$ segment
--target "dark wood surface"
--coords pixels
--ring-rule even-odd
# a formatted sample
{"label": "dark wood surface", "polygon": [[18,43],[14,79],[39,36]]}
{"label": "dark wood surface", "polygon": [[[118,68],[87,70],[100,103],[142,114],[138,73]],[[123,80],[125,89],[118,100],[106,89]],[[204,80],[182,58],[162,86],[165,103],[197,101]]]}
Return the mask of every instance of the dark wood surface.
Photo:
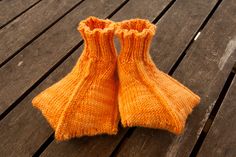
{"label": "dark wood surface", "polygon": [[[1,133],[0,138],[2,139],[1,146],[2,151],[6,156],[10,155],[15,156],[18,154],[24,155],[25,154],[29,156],[36,152],[39,147],[52,133],[51,129],[46,122],[39,112],[34,108],[32,108],[31,102],[32,98],[37,95],[32,92],[32,96],[30,95],[15,108],[9,115],[1,121],[1,125],[6,127],[0,127]],[[82,39],[76,29],[79,18],[84,19],[91,11],[95,15],[105,18],[107,16],[123,2],[122,0],[116,1],[116,5],[113,4],[109,7],[109,1],[104,2],[99,5],[92,5],[96,0],[90,0],[84,2],[76,9],[70,13],[67,17],[62,19],[67,21],[61,21],[55,25],[54,25],[52,34],[48,33],[43,35],[48,35],[48,38],[44,38],[36,43],[40,43],[34,45],[38,46],[44,45],[42,47],[43,50],[40,55],[37,51],[36,54],[38,55],[32,54],[36,51],[31,51],[29,50],[27,55],[21,57],[22,52],[17,56],[13,60],[19,57],[24,61],[27,61],[27,57],[28,56],[36,56],[26,62],[21,65],[19,70],[19,75],[24,76],[20,74],[20,72],[25,68],[33,69],[34,65],[43,69],[46,65],[47,67],[53,64],[44,60],[53,61],[58,58],[56,56],[60,57],[60,51],[65,54],[67,52],[63,46],[70,46],[69,44],[74,44],[78,43]],[[77,56],[72,64],[61,69],[63,74],[55,77],[54,83],[67,74],[71,68],[74,64],[73,63],[77,60],[78,56]],[[27,83],[23,83],[23,85],[28,84],[27,78],[36,75],[41,74],[32,70],[30,73],[26,74],[25,78]],[[64,23],[69,23],[69,21],[75,24],[69,24],[68,27],[63,27]],[[57,46],[53,45],[56,39],[60,40]],[[10,146],[15,146],[17,151],[12,151]],[[54,31],[58,32],[56,36],[52,37]],[[51,48],[46,39],[51,40]],[[22,136],[14,136],[16,131]],[[45,54],[50,53],[46,50],[53,52],[50,56]],[[49,81],[50,84],[45,84],[47,88],[49,86],[53,83]],[[23,77],[22,79],[13,79],[16,81],[22,81]],[[10,121],[14,124],[9,128]],[[44,89],[43,88],[38,90],[37,94]],[[86,8],[87,5],[90,5],[90,9]],[[36,61],[32,66],[32,60]],[[0,78],[6,78],[3,74]],[[63,33],[61,32],[67,32],[68,36]],[[32,139],[26,143],[25,140],[29,140],[27,139]],[[71,21],[71,16],[73,17],[74,21]],[[58,51],[49,50],[52,49],[57,49]],[[104,11],[104,6],[108,7]],[[67,29],[67,31],[62,31],[62,29]],[[24,130],[28,128],[30,132]],[[16,75],[13,73],[7,73],[9,74]],[[63,44],[63,42],[68,43],[68,44]],[[4,66],[0,71],[6,67]],[[15,121],[11,119],[13,119],[18,119]],[[87,4],[84,7],[83,4]],[[77,55],[80,53],[74,53]],[[50,60],[46,57],[50,57]],[[40,63],[40,58],[42,59]],[[9,146],[6,144],[11,144]],[[2,86],[5,84],[1,84]]]}
{"label": "dark wood surface", "polygon": [[[48,30],[47,33],[42,34],[38,39],[33,42],[0,69],[0,89],[0,99],[1,103],[0,110],[0,115],[10,106],[15,102],[15,100],[25,93],[28,89],[46,73],[60,60],[77,44],[81,41],[81,37],[77,30],[78,21],[79,21],[85,18],[89,15],[95,15],[99,17],[104,18],[107,16],[123,2],[123,0],[119,0],[112,2],[105,0],[95,5],[95,0],[87,0],[81,4],[73,10],[61,20]],[[10,71],[14,68],[14,72]]]}
{"label": "dark wood surface", "polygon": [[169,3],[170,5],[171,0],[160,0],[156,1],[150,0],[137,0],[133,1],[131,0],[114,15],[111,19],[115,21],[119,21],[132,18],[144,18],[149,20],[152,21],[168,6]]}
{"label": "dark wood surface", "polygon": [[27,10],[28,10],[41,1],[39,0],[26,0],[28,1],[22,0],[1,0],[0,3],[0,28],[4,27],[4,25],[5,25],[14,19],[18,16],[19,16]]}
{"label": "dark wood surface", "polygon": [[4,47],[1,47],[0,60],[0,66],[7,59],[14,54],[18,52],[20,48],[24,47],[27,43],[35,39],[43,31],[48,27],[54,22],[61,17],[69,10],[75,6],[76,4],[80,2],[81,1],[75,0],[68,0],[62,3],[58,3],[58,0],[49,0],[45,1],[42,1],[37,5],[15,20],[1,30],[0,31],[0,36],[5,39],[0,41],[0,45],[4,45]]}
{"label": "dark wood surface", "polygon": [[222,106],[219,110],[212,125],[212,126],[209,131],[204,142],[198,155],[198,157],[222,157],[220,156],[228,157],[232,157],[236,156],[236,138],[235,134],[236,126],[235,120],[236,122],[236,80],[235,77],[224,100],[222,104]]}
{"label": "dark wood surface", "polygon": [[[79,147],[91,147],[96,148],[89,151],[86,149],[73,149],[77,143],[75,142],[74,144],[70,143],[56,143],[55,141],[44,151],[42,155],[45,156],[52,156],[55,154],[55,150],[57,150],[57,152],[56,156],[64,156],[66,151],[67,152],[71,152],[72,153],[66,155],[72,157],[77,155],[78,154],[85,157],[88,156],[105,156],[109,157],[115,148],[122,139],[127,131],[127,129],[121,129],[121,130],[115,138],[116,138],[116,143],[111,143],[111,141],[106,139],[110,138],[105,136],[98,142],[96,138],[87,138],[89,139],[87,143]],[[150,0],[145,1],[139,0],[137,1],[131,1],[126,4],[124,8],[120,9],[118,13],[114,15],[111,19],[114,20],[119,20],[116,18],[120,17],[125,18],[128,16],[132,18],[136,17],[136,14],[138,14],[144,18],[150,19],[150,20],[155,18],[164,8],[164,7],[168,5],[167,1],[159,2],[160,3],[154,2],[153,5],[156,9],[156,12],[151,11],[150,12],[148,7],[145,7],[147,3],[151,3],[154,1]],[[144,6],[142,7],[143,11],[142,13],[138,12],[139,10],[135,9],[134,8],[132,12],[129,12],[129,14],[124,14],[127,13],[127,8],[137,6],[138,4]],[[102,150],[103,148],[107,148],[107,147],[110,149],[106,149],[107,151]],[[64,69],[67,67],[58,67],[58,69],[60,68]],[[117,16],[117,14],[123,16]],[[93,146],[91,146],[91,143],[93,143]],[[97,145],[101,145],[98,148]]]}
{"label": "dark wood surface", "polygon": [[[186,55],[174,73],[173,77],[175,78],[201,96],[201,104],[195,109],[188,119],[184,133],[179,136],[175,136],[165,131],[141,128],[135,130],[133,134],[128,139],[126,143],[119,152],[118,156],[155,156],[158,154],[161,156],[189,156],[198,138],[209,115],[226,80],[234,65],[236,59],[235,46],[236,28],[235,30],[236,21],[231,19],[235,18],[235,11],[236,7],[233,3],[233,0],[223,1],[216,12],[202,31],[198,39],[194,42],[186,53]],[[228,50],[228,45],[231,45],[232,41],[234,46]],[[227,29],[222,29],[226,26],[227,24]],[[229,18],[225,18],[226,15]]]}
{"label": "dark wood surface", "polygon": [[[63,64],[54,71],[49,77],[49,79],[47,79],[35,90],[34,91],[38,90],[37,94],[45,88],[58,81],[59,80],[69,72],[75,63],[77,59],[79,54],[80,54],[82,50],[81,48],[73,54],[69,59],[64,62],[66,64]],[[24,127],[32,127],[31,131],[36,131],[38,127],[34,126],[37,125],[39,120],[41,121],[45,121],[43,117],[40,115],[39,117],[35,119],[34,118],[28,119],[30,120],[24,120],[24,126],[23,124],[19,125],[16,123],[21,122],[21,120],[15,123],[17,124],[11,130],[13,131],[9,131],[7,127],[5,131],[4,131],[7,135],[2,136],[3,138],[2,140],[5,141],[5,140],[9,141],[9,139],[4,140],[4,137],[8,135],[10,137],[12,137],[10,139],[14,140],[17,138],[13,136],[13,134],[16,130],[21,131],[22,131],[22,136],[27,136],[24,138],[22,138],[23,140],[17,140],[17,144],[21,147],[23,143],[24,143],[24,139],[28,139],[29,134],[27,133],[23,134],[24,130]],[[23,113],[20,115],[26,119],[27,119],[28,116],[32,115],[36,115],[36,111],[38,111],[31,107],[31,101],[32,99],[36,94],[31,94],[33,95],[29,95],[26,99],[27,99],[26,103],[25,101],[19,104],[26,104],[23,106],[19,109],[20,110],[14,109],[12,113],[15,114],[11,116],[7,116],[4,120],[4,124],[8,124],[10,119],[8,121],[8,117],[13,118],[17,118],[18,120],[19,113]],[[32,136],[35,136],[36,141],[32,140],[30,141],[32,142],[30,145],[31,149],[35,144],[37,149],[37,145],[38,143],[42,143],[45,138],[50,136],[52,134],[52,130],[47,128],[50,128],[46,122],[44,125],[41,122],[40,125],[41,129],[45,129],[42,132],[44,133],[42,137],[42,133],[40,133],[40,136],[37,136],[37,133]],[[107,146],[111,146],[110,142],[106,140],[106,138],[105,138],[103,143]],[[156,4],[156,7],[163,5],[167,5],[169,3],[158,3],[160,4]],[[94,149],[94,154],[100,152],[96,149]],[[78,34],[75,30],[74,34],[78,36]],[[130,3],[126,5],[132,5],[132,2],[128,2]],[[123,137],[121,133],[119,140]],[[80,151],[79,149],[75,149],[74,151]],[[25,109],[27,113],[23,114]],[[154,12],[149,12],[150,15]],[[25,108],[27,103],[27,108],[26,110]],[[90,139],[91,142],[94,139]],[[28,148],[25,145],[24,148]],[[18,150],[22,151],[22,148]],[[12,150],[8,150],[9,153]],[[159,12],[161,12],[162,7]],[[3,145],[4,147],[4,141],[3,143],[2,141]],[[148,8],[145,10],[148,11]],[[122,9],[119,11],[122,12]],[[100,145],[102,145],[101,143],[100,141]],[[132,13],[135,14],[135,12]],[[115,144],[114,147],[116,146]],[[66,146],[65,149],[67,148]],[[63,149],[58,149],[61,150]],[[20,152],[15,152],[18,153]]]}
{"label": "dark wood surface", "polygon": [[[235,134],[236,130],[233,120],[235,120],[235,81],[231,82],[235,75],[233,69],[236,59],[236,5],[233,0],[216,1],[196,0],[191,1],[185,0],[118,0],[114,1],[106,0],[98,1],[94,0],[74,1],[76,0],[62,1],[58,0],[42,1],[34,5],[38,1],[30,1],[24,4],[13,0],[8,2],[3,0],[0,4],[4,11],[11,5],[15,6],[20,5],[17,9],[1,16],[0,24],[8,22],[0,31],[0,112],[1,116],[0,127],[0,156],[30,156],[34,155],[49,156],[99,156],[103,157],[116,156],[164,156],[168,157],[177,156],[183,157],[188,156],[235,156]],[[119,134],[113,136],[103,135],[92,137],[86,137],[78,138],[64,142],[56,142],[53,138],[53,131],[39,111],[32,107],[31,100],[37,94],[62,78],[70,71],[79,57],[83,49],[82,39],[76,28],[79,21],[91,15],[103,18],[109,18],[116,21],[138,17],[148,19],[157,25],[157,33],[154,38],[150,52],[152,57],[158,68],[169,74],[201,96],[201,104],[195,109],[188,119],[185,131],[182,135],[176,136],[166,131],[156,129],[138,128],[120,128]],[[213,111],[220,106],[215,119],[211,119]],[[225,100],[222,93],[227,92]],[[209,125],[208,121],[213,121],[213,125]],[[222,104],[219,99],[224,99]],[[203,138],[204,133],[208,135]]]}

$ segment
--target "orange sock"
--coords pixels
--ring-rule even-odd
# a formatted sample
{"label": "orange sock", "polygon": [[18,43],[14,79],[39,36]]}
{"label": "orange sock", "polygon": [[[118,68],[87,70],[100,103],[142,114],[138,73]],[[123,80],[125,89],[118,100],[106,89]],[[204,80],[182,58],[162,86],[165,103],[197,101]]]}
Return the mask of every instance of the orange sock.
{"label": "orange sock", "polygon": [[173,133],[178,134],[182,132],[188,115],[192,112],[192,109],[200,102],[200,98],[188,89],[171,77],[157,69],[149,54],[150,45],[155,32],[155,25],[151,24],[149,21],[140,19],[133,19],[124,21],[117,24],[116,33],[121,41],[121,51],[118,60],[118,70],[120,83],[118,96],[121,119],[123,126],[140,126],[152,128],[158,128],[168,130]]}
{"label": "orange sock", "polygon": [[98,19],[94,17],[89,17],[89,18],[81,22],[78,28],[82,35],[85,43],[85,47],[81,56],[72,71],[65,77],[63,79],[47,89],[34,98],[32,102],[34,106],[40,109],[50,124],[55,130],[55,136],[57,140],[64,140],[75,137],[79,137],[85,135],[110,134],[116,134],[118,129],[118,123],[119,117],[117,99],[117,82],[115,77],[116,65],[116,52],[113,41],[114,31],[114,23],[111,21]]}

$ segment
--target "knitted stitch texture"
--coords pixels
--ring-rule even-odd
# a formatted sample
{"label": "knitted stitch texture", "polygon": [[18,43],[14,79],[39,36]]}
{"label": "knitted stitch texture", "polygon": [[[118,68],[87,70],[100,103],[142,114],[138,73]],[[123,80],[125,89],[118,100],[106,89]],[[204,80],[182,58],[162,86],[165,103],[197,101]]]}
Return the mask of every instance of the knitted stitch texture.
{"label": "knitted stitch texture", "polygon": [[117,99],[117,92],[116,65],[116,52],[113,41],[114,33],[114,23],[109,20],[103,20],[92,17],[89,18],[80,22],[78,29],[82,35],[85,43],[84,49],[80,57],[75,66],[70,73],[61,80],[44,91],[34,98],[32,104],[40,110],[55,131],[55,138],[58,140],[63,140],[86,135],[90,136],[104,133],[109,134],[116,134],[118,130],[118,123],[119,119]]}
{"label": "knitted stitch texture", "polygon": [[156,67],[149,54],[150,45],[155,32],[155,25],[151,24],[149,21],[140,19],[132,19],[117,23],[116,31],[115,34],[119,37],[121,45],[121,51],[118,60],[118,73],[120,82],[118,96],[119,108],[121,119],[123,126],[140,126],[152,128],[158,128],[167,130],[176,134],[180,134],[183,130],[187,117],[192,111],[193,107],[199,104],[200,98],[186,87],[181,84],[173,78],[156,68]]}

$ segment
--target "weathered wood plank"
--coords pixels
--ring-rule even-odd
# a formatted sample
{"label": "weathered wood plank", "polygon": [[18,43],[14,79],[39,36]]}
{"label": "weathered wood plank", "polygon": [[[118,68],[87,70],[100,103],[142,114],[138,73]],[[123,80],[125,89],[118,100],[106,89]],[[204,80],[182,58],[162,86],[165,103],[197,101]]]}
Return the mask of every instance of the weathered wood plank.
{"label": "weathered wood plank", "polygon": [[1,27],[20,14],[39,1],[40,0],[30,0],[26,1],[22,0],[4,0],[0,1],[0,27]]}
{"label": "weathered wood plank", "polygon": [[[189,118],[184,133],[178,137],[165,131],[159,130],[140,128],[136,129],[129,139],[127,139],[119,152],[117,156],[165,156],[169,157],[177,156],[181,157],[190,155],[192,149],[201,131],[222,88],[236,60],[235,46],[236,36],[236,15],[234,14],[236,11],[236,4],[231,0],[223,1],[209,22],[203,30],[199,38],[195,41],[187,52],[187,54],[175,72],[174,77],[188,87],[198,94],[199,94],[202,99],[200,105],[197,107]],[[226,25],[228,29],[225,29]]]}
{"label": "weathered wood plank", "polygon": [[174,5],[160,20],[157,24],[157,34],[153,40],[152,48],[150,52],[153,59],[158,68],[166,72],[170,71],[177,58],[179,58],[182,53],[194,37],[209,14],[217,2],[217,0],[208,1],[206,0],[195,0],[191,1],[185,0],[178,0]]}
{"label": "weathered wood plank", "polygon": [[235,157],[236,155],[236,134],[235,136],[236,130],[236,122],[235,124],[236,118],[236,80],[235,77],[224,100],[218,112],[206,137],[198,155],[196,156],[201,157]]}
{"label": "weathered wood plank", "polygon": [[38,80],[51,68],[61,59],[65,56],[65,54],[77,44],[81,39],[80,35],[77,31],[76,27],[77,27],[79,21],[85,18],[90,15],[94,15],[103,17],[103,15],[106,15],[115,9],[122,0],[118,0],[113,3],[111,3],[106,0],[100,2],[96,8],[94,0],[89,0],[82,3],[70,13],[52,27],[45,33],[27,47],[18,55],[14,57],[11,61],[4,65],[0,70],[0,114],[1,114],[17,99],[24,93]]}
{"label": "weathered wood plank", "polygon": [[5,27],[1,30],[0,31],[1,40],[0,41],[0,65],[7,59],[16,52],[28,42],[40,33],[74,6],[81,1],[75,0],[60,1],[56,0],[46,0],[48,1],[43,1],[11,23],[6,27]]}
{"label": "weathered wood plank", "polygon": [[[47,83],[43,84],[22,101],[11,113],[0,122],[0,140],[1,138],[0,149],[1,155],[6,156],[31,156],[50,135],[53,131],[52,130],[39,111],[33,108],[31,102],[32,98],[41,91],[57,81],[70,71],[78,57],[82,49],[78,49],[80,50],[72,56],[70,60],[69,60],[64,64],[63,68],[58,68],[57,72],[53,76],[47,79]],[[72,12],[66,16],[62,23],[57,28],[59,29],[57,34],[59,33],[64,35],[64,33],[62,32],[68,32],[69,36],[65,39],[71,38],[71,34],[75,34],[74,39],[74,43],[79,41],[79,34],[77,37],[76,27],[78,22],[82,19],[93,13],[95,15],[99,17],[106,17],[123,2],[122,0],[112,1],[106,0],[99,3],[95,0],[87,0]],[[34,63],[29,61],[24,61],[24,63],[20,66],[15,65],[18,68],[29,66]],[[53,38],[55,34],[51,34],[51,41],[56,40],[58,36]],[[31,53],[40,50],[36,49],[28,52]],[[39,53],[37,52],[34,55],[36,56],[35,61]],[[41,60],[42,64],[40,65],[48,64]],[[67,21],[73,21],[68,25],[64,25],[70,23]],[[68,30],[73,30],[70,34]],[[52,44],[51,47],[55,47]],[[52,54],[55,56],[56,53]],[[0,76],[2,79],[2,74]],[[63,36],[60,38],[63,39]]]}
{"label": "weathered wood plank", "polygon": [[[0,69],[0,100],[2,105],[0,107],[0,113],[2,113],[18,98],[24,93],[38,80],[54,65],[61,59],[65,56],[65,54],[75,46],[81,39],[79,34],[76,29],[78,21],[90,15],[97,15],[92,12],[87,12],[85,8],[80,7],[79,9],[75,9],[76,11],[72,10],[73,14],[64,18],[55,25],[39,38],[37,40],[27,47],[18,55]],[[156,8],[163,8],[163,5],[167,5],[170,1],[165,1],[165,3],[162,2],[158,5],[156,5]],[[105,4],[104,0],[104,10],[111,8],[111,4]],[[86,12],[81,18],[77,18],[78,16],[78,12]],[[85,6],[88,2],[86,1],[81,4],[81,6]],[[161,10],[157,10],[154,14],[158,15]],[[14,69],[14,73],[10,72]]]}
{"label": "weathered wood plank", "polygon": [[134,18],[143,18],[153,21],[167,5],[172,0],[160,0],[156,1],[144,0],[131,0],[128,4],[123,7],[122,10],[115,14],[116,15],[112,17],[112,20],[117,21],[119,21]]}
{"label": "weathered wood plank", "polygon": [[[69,72],[75,63],[82,49],[82,47],[74,53],[59,67],[39,86],[18,105],[3,121],[4,127],[2,132],[4,132],[2,136],[0,134],[0,139],[3,145],[7,145],[8,148],[12,147],[12,145],[22,146],[16,149],[20,149],[26,150],[30,148],[34,149],[39,146],[40,142],[43,143],[46,138],[49,137],[52,131],[44,119],[37,110],[32,107],[31,102],[32,98],[41,91],[52,84],[59,80]],[[74,155],[78,152],[85,155],[88,148],[92,150],[86,155],[91,154],[91,156],[99,155],[102,150],[107,157],[112,152],[114,148],[123,136],[126,130],[121,130],[117,136],[100,136],[93,138],[83,138],[82,140],[87,142],[80,142],[80,139],[74,140],[75,142],[56,145],[54,142],[50,147],[50,148],[44,153],[48,155],[53,152],[54,149],[58,149],[58,156],[64,154],[61,152],[71,152],[66,155]],[[163,7],[160,7],[160,9],[153,13],[158,15]],[[12,122],[14,127],[9,128],[8,124]],[[15,132],[16,132],[22,136],[14,136]],[[126,5],[133,5],[129,1]],[[149,12],[149,14],[147,10],[148,16],[154,12]],[[156,8],[162,4],[156,4]],[[26,134],[25,129],[28,128],[28,132]],[[137,11],[131,13],[134,14],[140,10],[135,10]],[[163,3],[162,5],[166,5],[169,3]],[[79,16],[74,16],[77,20]],[[84,149],[74,149],[79,147]],[[24,141],[30,138],[30,141]],[[70,20],[73,18],[71,16]],[[78,144],[76,146],[73,144]],[[99,142],[96,141],[99,139]],[[9,149],[7,151],[11,151]],[[8,137],[8,139],[5,138]]]}
{"label": "weathered wood plank", "polygon": [[95,157],[93,156],[100,157],[109,157],[114,149],[117,144],[118,146],[119,140],[120,142],[121,137],[123,137],[126,132],[126,130],[125,129],[121,129],[118,134],[113,136],[105,135],[90,137],[85,137],[69,140],[71,141],[58,143],[54,140],[49,146],[49,150],[44,151],[42,155],[40,155],[46,157],[50,156],[54,156],[65,157],[63,156],[76,157],[78,156],[83,157]]}
{"label": "weathered wood plank", "polygon": [[[87,141],[83,143],[80,142],[84,140],[82,139],[77,139],[70,141],[66,143],[62,142],[63,143],[58,143],[54,140],[43,153],[42,156],[71,156],[69,157],[78,156],[90,156],[100,156],[105,157],[105,156],[109,157],[117,145],[123,137],[127,131],[127,129],[121,128],[120,129],[119,134],[113,137],[103,137],[102,135],[98,142],[97,137],[93,138],[91,138]],[[136,17],[136,13],[137,14],[141,15],[139,11],[143,12],[142,17],[142,18],[146,18],[150,20],[154,19],[168,4],[167,1],[161,1],[158,3],[151,0],[144,1],[140,0],[136,0],[138,1],[131,1],[126,4],[120,11],[111,18],[113,20],[118,20],[132,18]],[[154,12],[148,7],[143,7],[149,5],[145,5],[146,3],[151,4],[151,6],[155,8],[157,10]],[[131,11],[127,13],[127,8],[137,8]],[[58,67],[57,71],[60,68],[64,69],[67,67]],[[134,6],[143,6],[142,8],[136,7]]]}

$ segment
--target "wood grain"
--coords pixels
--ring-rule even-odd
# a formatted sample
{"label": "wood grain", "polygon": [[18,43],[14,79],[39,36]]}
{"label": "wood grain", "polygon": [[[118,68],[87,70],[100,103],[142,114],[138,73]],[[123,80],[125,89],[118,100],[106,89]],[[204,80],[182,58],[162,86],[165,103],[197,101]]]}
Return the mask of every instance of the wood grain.
{"label": "wood grain", "polygon": [[112,18],[112,20],[116,21],[120,21],[129,19],[134,18],[142,18],[147,19],[151,21],[153,21],[163,10],[171,1],[172,0],[159,0],[155,1],[145,0],[131,0],[118,12]]}
{"label": "wood grain", "polygon": [[3,66],[0,70],[0,114],[4,112],[5,110],[23,94],[38,80],[51,68],[61,59],[77,44],[81,41],[81,37],[77,30],[77,26],[79,21],[91,15],[106,18],[104,17],[109,15],[123,0],[118,0],[111,3],[106,0],[102,1],[95,6],[95,0],[89,0],[82,3],[70,13],[52,27],[45,33],[23,50],[20,54],[16,56],[9,62]]}
{"label": "wood grain", "polygon": [[[92,138],[83,143],[80,142],[85,140],[81,139],[77,139],[70,141],[66,143],[56,143],[55,141],[49,145],[47,149],[43,152],[42,156],[57,156],[61,157],[66,155],[71,157],[78,156],[82,157],[93,156],[109,157],[124,135],[127,131],[127,129],[121,128],[118,134],[118,135],[110,137],[105,137],[101,136],[101,138],[99,138],[100,136]],[[160,1],[160,3],[154,2],[150,0],[146,1],[143,1],[139,0],[137,1],[131,1],[126,4],[120,11],[111,18],[113,20],[118,20],[119,18],[126,19],[134,17],[138,14],[140,15],[140,11],[142,10],[142,12],[147,13],[141,17],[151,20],[153,19],[165,8],[163,7],[168,5],[168,3],[162,3],[165,1]],[[156,12],[151,11],[148,6],[149,5],[145,5],[148,1],[155,9],[156,7]],[[127,13],[127,8],[138,8],[136,9],[135,9],[131,12]],[[138,6],[143,6],[142,9],[134,6]],[[62,67],[58,67],[57,71],[59,68],[66,69]],[[146,6],[148,7],[143,7]]]}
{"label": "wood grain", "polygon": [[[58,69],[56,73],[47,79],[47,82],[35,90],[27,97],[6,117],[0,122],[0,137],[1,141],[0,146],[0,151],[2,156],[32,156],[45,140],[50,136],[53,131],[48,124],[39,111],[32,107],[31,101],[33,97],[46,88],[54,83],[58,81],[70,71],[76,61],[82,50],[83,49],[79,49],[67,62],[64,62],[64,66]],[[69,30],[73,30],[72,34],[78,34],[76,31],[77,21],[83,19],[92,12],[97,16],[102,17],[106,17],[123,2],[122,0],[112,1],[107,0],[100,3],[95,3],[94,4],[95,0],[87,0],[86,3],[81,3],[84,4],[80,6],[74,11],[66,17],[64,22],[72,21],[75,25],[64,26],[68,23],[60,23],[61,27],[57,27],[60,34],[62,34],[61,39],[65,35],[61,29],[69,28]],[[31,60],[24,61],[21,66],[15,66],[19,68],[26,66],[29,66],[34,63],[32,61],[33,57]],[[36,61],[39,54],[37,51],[34,55]],[[76,40],[75,38],[80,39],[79,35],[74,37],[75,42],[80,40]],[[50,41],[56,40],[58,36],[56,36]],[[36,70],[35,73],[28,74],[28,76],[37,73]],[[42,65],[47,64],[42,60]],[[57,46],[52,43],[52,47]],[[68,32],[69,35],[67,39],[71,36]],[[0,76],[2,79],[2,74]],[[3,100],[2,96],[1,101]],[[28,51],[32,53],[32,51]],[[55,55],[56,53],[52,54]]]}
{"label": "wood grain", "polygon": [[[236,36],[236,31],[235,27],[236,23],[235,17],[236,5],[232,0],[227,1],[223,1],[216,12],[202,31],[199,37],[192,45],[188,51],[186,56],[177,69],[174,74],[175,78],[198,94],[199,94],[202,100],[200,104],[189,117],[186,126],[185,131],[181,136],[176,136],[166,131],[141,128],[136,129],[129,139],[126,140],[117,156],[133,156],[137,157],[142,156],[161,156],[172,157],[177,156],[181,157],[189,156],[194,145],[201,131],[222,88],[229,74],[233,67],[236,58],[235,49],[229,49],[228,45],[234,41]],[[224,64],[222,64],[222,59],[223,57]],[[228,29],[224,29],[226,25]],[[229,53],[228,50],[232,50]],[[225,57],[227,53],[227,57]]]}
{"label": "wood grain", "polygon": [[[117,156],[189,156],[192,148],[195,143],[221,89],[235,61],[235,49],[229,46],[235,41],[235,30],[232,28],[236,25],[235,20],[235,5],[232,0],[223,2],[200,36],[187,52],[187,55],[181,63],[174,75],[181,82],[195,91],[202,97],[202,101],[199,107],[194,110],[193,114],[189,117],[186,129],[184,134],[177,137],[164,131],[151,129],[139,128],[123,144]],[[87,0],[83,6],[77,8],[71,13],[50,29],[31,45],[23,51],[11,61],[9,65],[4,66],[5,71],[0,71],[0,88],[6,88],[0,92],[0,100],[7,98],[6,102],[0,104],[10,104],[26,91],[67,53],[81,38],[73,31],[81,18],[88,16],[92,12],[97,16],[103,17],[122,1],[118,1],[104,4],[94,6],[95,2]],[[4,156],[31,156],[47,138],[51,135],[52,131],[45,120],[37,110],[32,108],[31,103],[32,98],[47,87],[59,80],[69,72],[82,51],[82,46],[72,55],[32,92],[4,119],[0,123],[0,138],[1,142],[0,147],[1,154]],[[158,67],[167,72],[172,66],[178,57],[183,51],[191,40],[216,2],[217,1],[206,1],[202,0],[189,2],[178,0],[173,6],[158,23],[158,31],[153,42],[151,52],[153,58]],[[42,155],[46,156],[67,156],[71,154],[71,156],[89,156],[109,156],[115,147],[127,131],[122,129],[117,136],[98,136],[90,138],[86,137],[69,141],[64,143],[57,143],[53,141]],[[130,12],[125,6],[115,15],[113,19],[123,19],[135,17],[135,14],[124,17],[125,13],[121,13],[122,9]],[[154,17],[152,8],[146,17],[151,19]],[[139,16],[145,17],[145,12]],[[3,95],[5,89],[8,93]],[[161,9],[165,6],[157,6]],[[130,6],[131,1],[126,4]],[[226,30],[224,26],[229,26]],[[139,9],[135,10],[139,13]]]}
{"label": "wood grain", "polygon": [[[3,141],[2,144],[7,145],[7,149],[3,147],[7,154],[10,152],[10,147],[17,145],[16,149],[22,150],[26,150],[31,148],[31,152],[37,148],[35,147],[39,147],[39,144],[42,143],[51,135],[52,131],[46,122],[46,120],[40,115],[39,111],[33,108],[31,104],[31,101],[34,96],[47,87],[59,80],[69,72],[75,63],[82,50],[82,46],[59,67],[38,87],[17,106],[3,121],[4,126],[2,131],[4,135],[0,136]],[[88,153],[92,155],[103,155],[99,152],[102,150],[105,155],[109,156],[109,155],[122,138],[126,130],[121,130],[117,136],[100,136],[93,138],[84,138],[81,140],[87,142],[81,142],[80,139],[74,140],[75,142],[62,143],[58,144],[54,141],[48,150],[44,153],[47,155],[51,154],[56,148],[58,151],[58,157],[61,153],[62,157],[64,153],[69,151],[71,156],[76,155],[76,152],[85,155],[88,149],[92,150]],[[14,127],[9,128],[8,124],[12,121]],[[78,20],[79,15],[74,15],[70,20],[74,18]],[[86,6],[93,3],[93,0],[86,4],[88,5],[83,6],[86,10]],[[14,136],[15,132],[18,132],[22,136]],[[24,132],[25,128],[29,128],[28,133]],[[91,11],[87,9],[88,12],[83,13],[86,15]],[[126,5],[133,5],[130,2]],[[164,3],[161,5],[166,5],[169,3]],[[83,148],[85,149],[76,149],[79,147]],[[148,15],[153,14],[150,11]],[[66,40],[64,46],[68,43]],[[157,13],[161,13],[160,9]],[[15,153],[23,153],[21,151]],[[30,141],[25,141],[30,138]],[[136,12],[132,12],[134,15],[138,10]],[[97,4],[96,7],[100,7]],[[97,149],[91,149],[95,147]],[[111,4],[114,5],[114,2]],[[77,42],[80,40],[76,40]]]}
{"label": "wood grain", "polygon": [[31,6],[38,2],[40,0],[26,0],[28,1],[22,0],[4,0],[0,1],[0,27],[1,27],[17,16],[23,12]]}
{"label": "wood grain", "polygon": [[48,149],[46,151],[45,150],[41,156],[46,157],[50,156],[54,156],[65,157],[63,156],[76,157],[78,156],[83,157],[89,157],[87,156],[96,157],[109,157],[116,146],[117,146],[121,139],[127,131],[128,130],[126,130],[122,128],[119,132],[118,135],[111,136],[107,135],[102,135],[91,137],[84,137],[70,140],[70,141],[58,143],[54,140],[50,145]]}
{"label": "wood grain", "polygon": [[0,64],[2,64],[6,59],[12,55],[22,47],[28,42],[36,36],[51,24],[59,18],[66,12],[79,2],[78,0],[69,0],[65,1],[53,0],[46,0],[48,1],[43,1],[12,22],[6,27],[0,30],[0,35],[2,39],[1,41],[0,39]]}
{"label": "wood grain", "polygon": [[236,122],[235,124],[236,118],[236,79],[234,78],[233,82],[232,82],[228,92],[217,114],[207,135],[202,146],[198,155],[196,156],[201,157],[235,157],[236,155],[236,134],[235,136],[236,130]]}
{"label": "wood grain", "polygon": [[170,9],[160,20],[157,24],[157,30],[156,35],[153,40],[152,47],[150,52],[153,59],[158,68],[159,68],[165,72],[169,72],[173,65],[183,52],[194,37],[206,19],[210,12],[216,4],[217,0],[208,1],[204,0],[195,0],[191,1],[185,0],[179,0],[181,1],[176,1],[174,5]]}

